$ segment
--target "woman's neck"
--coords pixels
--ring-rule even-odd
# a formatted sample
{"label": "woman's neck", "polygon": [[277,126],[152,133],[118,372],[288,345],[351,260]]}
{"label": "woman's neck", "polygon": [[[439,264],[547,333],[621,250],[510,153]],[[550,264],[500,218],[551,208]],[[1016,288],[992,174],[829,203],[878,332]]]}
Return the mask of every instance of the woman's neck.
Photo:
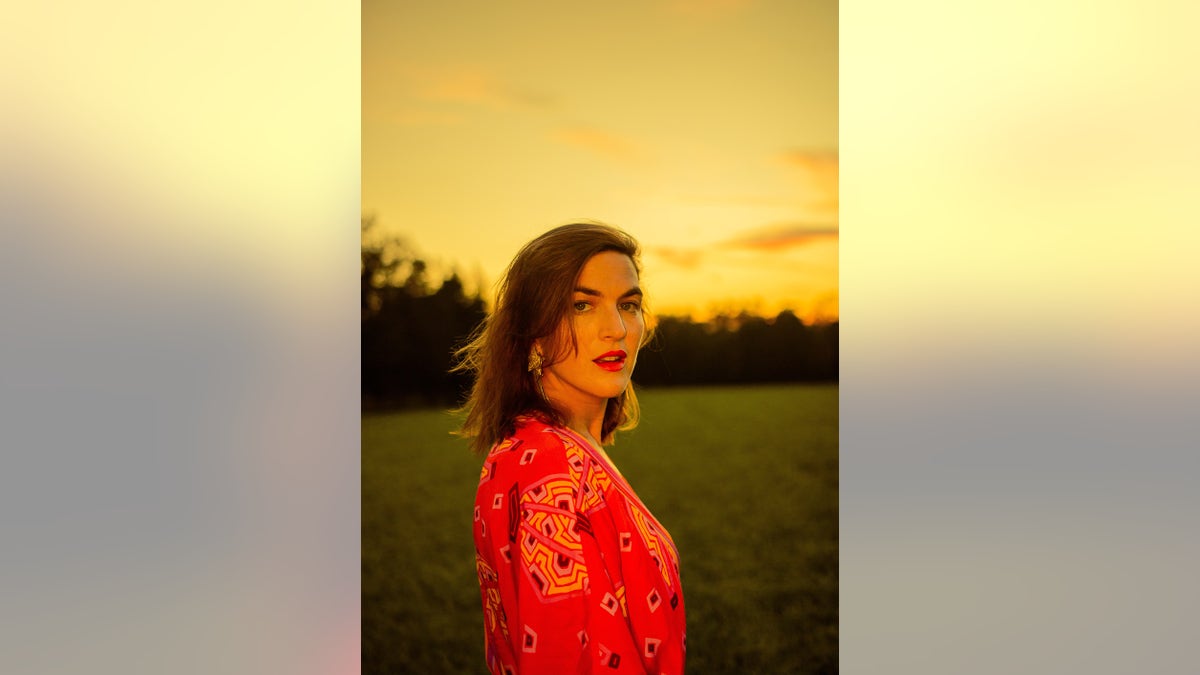
{"label": "woman's neck", "polygon": [[574,432],[594,445],[600,448],[600,441],[607,404],[607,400],[591,401],[555,401],[552,395],[550,399],[563,414],[565,425]]}
{"label": "woman's neck", "polygon": [[566,422],[569,428],[599,447],[605,410],[601,407],[598,411],[593,410],[585,411],[575,411],[567,415]]}
{"label": "woman's neck", "polygon": [[567,427],[599,447],[608,400],[580,394],[570,388],[557,386],[557,383],[546,378],[543,393],[552,406],[562,412]]}

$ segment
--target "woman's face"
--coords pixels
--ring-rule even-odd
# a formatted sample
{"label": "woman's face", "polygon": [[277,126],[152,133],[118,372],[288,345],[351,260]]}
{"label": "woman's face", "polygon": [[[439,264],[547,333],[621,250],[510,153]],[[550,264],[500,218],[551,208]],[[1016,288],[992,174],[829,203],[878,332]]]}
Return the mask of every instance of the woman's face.
{"label": "woman's face", "polygon": [[[636,270],[630,258],[619,252],[608,251],[592,256],[583,267],[572,296],[572,304],[567,320],[572,322],[576,339],[576,351],[566,350],[559,362],[543,367],[542,388],[550,399],[572,411],[585,410],[621,394],[629,384],[644,331],[644,324],[641,305],[642,295]],[[570,335],[564,329],[559,335]]]}

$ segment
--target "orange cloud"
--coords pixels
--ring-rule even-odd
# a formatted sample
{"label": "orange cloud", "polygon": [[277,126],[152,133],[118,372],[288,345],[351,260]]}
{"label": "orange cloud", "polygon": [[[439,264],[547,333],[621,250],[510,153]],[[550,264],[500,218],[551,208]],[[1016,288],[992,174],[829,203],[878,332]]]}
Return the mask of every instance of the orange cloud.
{"label": "orange cloud", "polygon": [[802,187],[805,201],[810,207],[822,212],[831,213],[836,217],[839,206],[839,157],[837,151],[816,151],[790,150],[779,156],[778,160],[786,166],[800,170],[802,177]]}
{"label": "orange cloud", "polygon": [[389,117],[391,121],[402,126],[414,126],[418,127],[429,126],[453,126],[463,123],[462,115],[444,112],[418,109],[401,109]]}
{"label": "orange cloud", "polygon": [[788,223],[748,231],[722,243],[724,247],[762,251],[776,251],[830,239],[837,239],[839,232],[838,228],[834,227],[800,223]]}
{"label": "orange cloud", "polygon": [[635,143],[619,136],[588,127],[576,127],[565,129],[560,129],[552,134],[553,139],[566,144],[577,147],[608,158],[624,162],[638,162],[642,157],[643,153]]}
{"label": "orange cloud", "polygon": [[[742,250],[764,253],[771,253],[818,242],[837,239],[839,235],[838,227],[809,223],[786,223],[745,231],[725,241],[700,247],[655,246],[646,248],[646,253],[660,261],[683,269],[694,270],[712,261],[710,254],[715,254],[719,259],[721,251]],[[753,265],[760,266],[769,262],[756,256]]]}
{"label": "orange cloud", "polygon": [[779,159],[786,164],[816,171],[836,170],[838,166],[838,152],[833,150],[821,150],[813,151],[809,150],[791,149],[781,154]]}
{"label": "orange cloud", "polygon": [[486,70],[472,67],[440,68],[408,67],[403,74],[410,83],[410,94],[423,101],[459,103],[503,110],[522,108],[546,108],[552,105],[551,97],[541,93],[520,89],[504,82]]}
{"label": "orange cloud", "polygon": [[697,249],[690,249],[686,248],[662,246],[647,249],[647,253],[654,256],[667,263],[689,270],[698,268],[703,260],[703,252]]}

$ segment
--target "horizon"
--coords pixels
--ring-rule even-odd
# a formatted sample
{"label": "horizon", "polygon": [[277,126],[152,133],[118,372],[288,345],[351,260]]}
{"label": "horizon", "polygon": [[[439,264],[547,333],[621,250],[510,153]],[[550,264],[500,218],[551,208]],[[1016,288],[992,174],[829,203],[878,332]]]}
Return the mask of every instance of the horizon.
{"label": "horizon", "polygon": [[[804,312],[785,302],[767,303],[760,297],[746,299],[724,298],[711,299],[704,304],[666,305],[658,300],[653,286],[642,281],[641,286],[649,313],[658,319],[688,319],[696,323],[708,324],[720,319],[735,319],[741,316],[751,316],[773,321],[783,312],[790,312],[807,325],[814,325],[838,323],[837,296],[835,290],[830,305],[816,304],[814,311]],[[423,263],[427,293],[435,292],[452,277],[457,278],[467,297],[480,297],[489,311],[493,307],[495,287],[500,277],[491,278],[478,267],[469,271],[462,264],[428,252],[420,248],[414,237],[395,232],[388,232],[383,236],[398,237],[404,252]],[[385,283],[400,286],[411,270],[411,261],[403,260]],[[372,245],[380,245],[378,237],[372,237]]]}

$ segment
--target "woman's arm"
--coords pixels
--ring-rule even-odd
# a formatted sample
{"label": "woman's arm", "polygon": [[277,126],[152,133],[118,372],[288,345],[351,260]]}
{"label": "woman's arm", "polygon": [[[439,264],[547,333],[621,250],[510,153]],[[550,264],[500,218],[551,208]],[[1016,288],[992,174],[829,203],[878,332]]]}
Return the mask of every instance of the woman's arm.
{"label": "woman's arm", "polygon": [[578,461],[554,434],[539,434],[490,453],[477,494],[475,533],[485,617],[489,665],[493,673],[520,675],[579,673],[645,673],[630,632],[619,571],[605,568],[603,542],[597,541],[590,519],[607,516],[591,488],[584,490]]}

